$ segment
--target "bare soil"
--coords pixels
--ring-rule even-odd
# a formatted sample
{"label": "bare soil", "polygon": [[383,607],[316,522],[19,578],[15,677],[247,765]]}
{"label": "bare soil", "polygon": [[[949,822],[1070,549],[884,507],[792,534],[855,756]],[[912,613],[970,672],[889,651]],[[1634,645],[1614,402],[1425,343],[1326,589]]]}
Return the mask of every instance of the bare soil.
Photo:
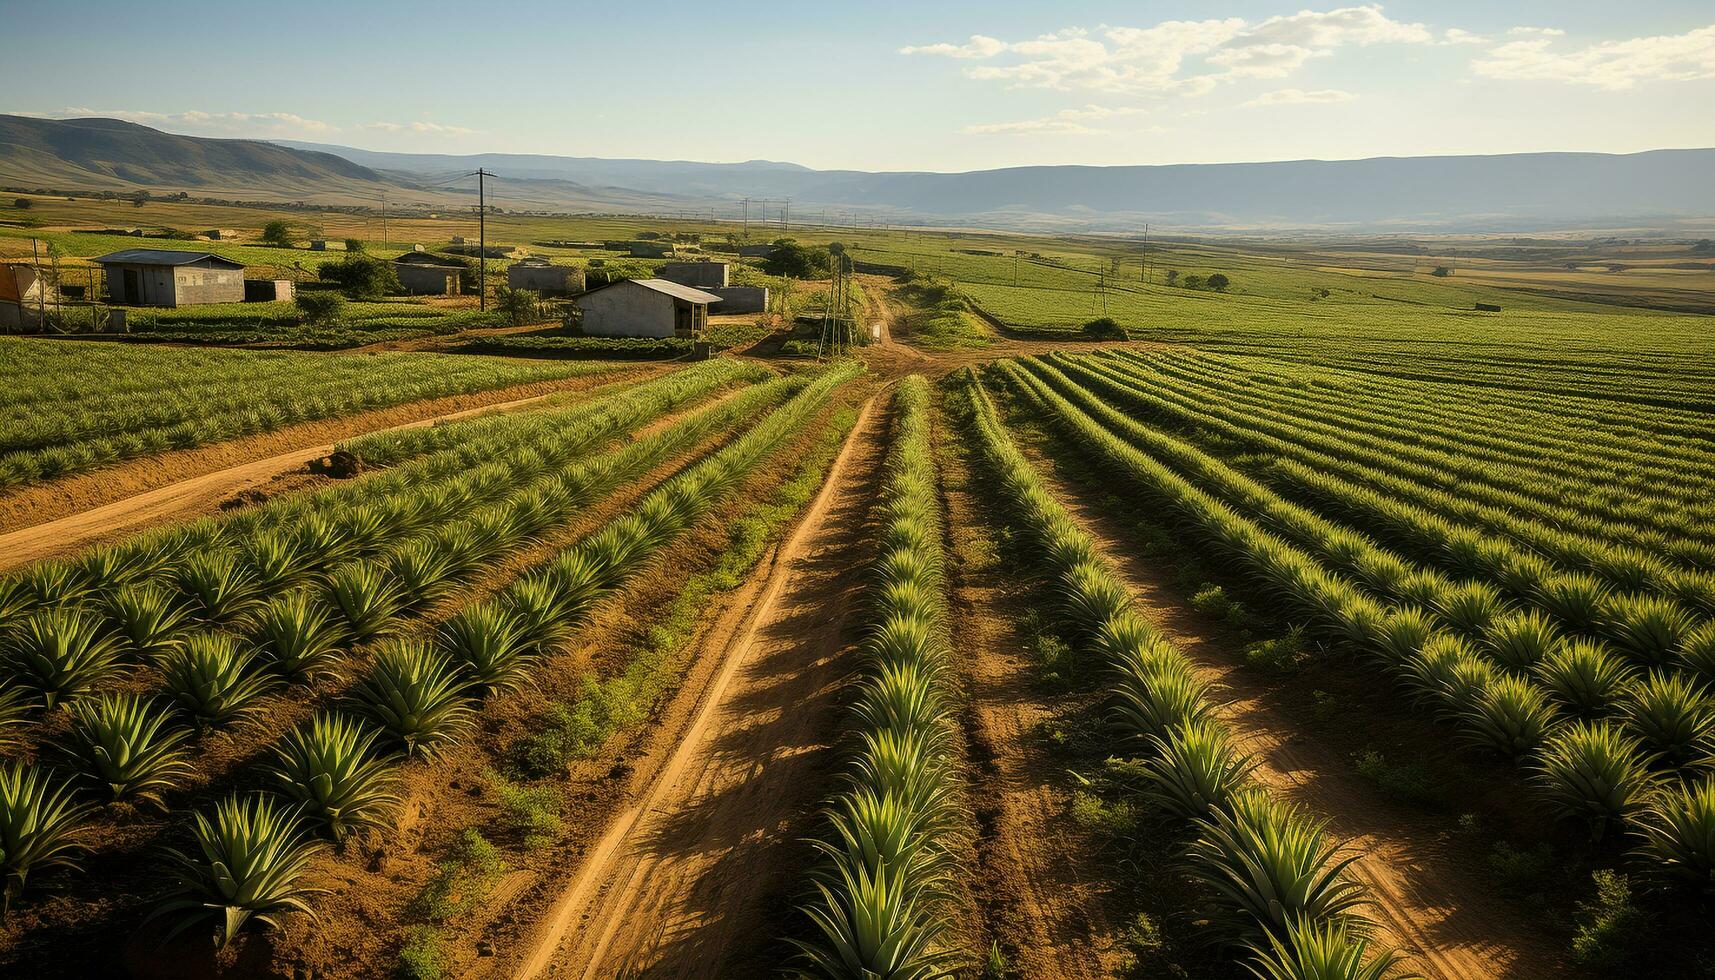
{"label": "bare soil", "polygon": [[153,525],[214,512],[224,505],[251,503],[280,493],[306,489],[321,482],[306,469],[309,461],[329,454],[339,441],[374,432],[426,426],[489,412],[524,409],[551,396],[638,377],[649,371],[606,373],[430,400],[303,425],[195,449],[152,456],[18,490],[0,498],[0,570],[44,558],[69,555],[93,545],[144,530]]}
{"label": "bare soil", "polygon": [[969,792],[978,823],[976,896],[991,942],[998,942],[1019,977],[1072,979],[1113,977],[1123,957],[1109,912],[1111,867],[1104,863],[1094,843],[1074,825],[1068,814],[1071,792],[1066,766],[1043,746],[1038,726],[1080,708],[1085,694],[1046,694],[1032,682],[1025,641],[1014,625],[1029,607],[1033,597],[1001,568],[990,543],[988,509],[948,432],[938,431],[949,545],[949,598],[956,655],[968,701],[964,714],[973,766]]}
{"label": "bare soil", "polygon": [[885,452],[885,411],[869,401],[802,521],[728,605],[699,646],[698,669],[653,735],[669,752],[636,759],[640,792],[608,824],[537,932],[513,975],[522,980],[554,968],[556,975],[589,978],[620,976],[699,977],[735,976],[773,944],[768,905],[793,887],[804,855],[792,841],[801,836],[834,761],[828,733],[838,730],[836,694],[844,675],[843,656],[854,640],[850,612],[861,581],[846,573],[863,562],[866,518]]}
{"label": "bare soil", "polygon": [[1121,520],[1095,503],[1091,489],[1056,475],[1050,460],[1031,454],[1060,501],[1114,563],[1143,615],[1183,650],[1224,697],[1220,715],[1259,764],[1255,775],[1273,791],[1328,819],[1331,832],[1359,857],[1351,869],[1372,895],[1380,940],[1411,956],[1413,968],[1431,980],[1477,980],[1506,977],[1533,978],[1565,975],[1569,968],[1551,940],[1531,924],[1531,916],[1498,893],[1491,873],[1449,840],[1444,826],[1432,815],[1406,808],[1382,797],[1374,785],[1356,774],[1347,753],[1308,734],[1275,699],[1269,679],[1244,666],[1243,645],[1174,596],[1171,570],[1138,555]]}

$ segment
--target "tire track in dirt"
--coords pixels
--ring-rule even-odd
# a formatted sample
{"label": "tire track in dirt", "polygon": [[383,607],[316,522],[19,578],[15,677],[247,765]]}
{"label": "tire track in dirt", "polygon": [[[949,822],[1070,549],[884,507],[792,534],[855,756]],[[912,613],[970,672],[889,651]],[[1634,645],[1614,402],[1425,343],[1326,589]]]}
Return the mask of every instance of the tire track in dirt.
{"label": "tire track in dirt", "polygon": [[728,965],[772,943],[767,904],[793,887],[801,861],[790,843],[813,812],[832,760],[829,735],[838,729],[836,694],[845,674],[838,661],[852,643],[850,615],[860,581],[849,573],[864,562],[865,519],[877,489],[885,447],[885,412],[876,406],[885,395],[870,398],[804,517],[761,574],[753,575],[701,646],[719,662],[672,749],[640,783],[644,787],[634,803],[614,817],[538,930],[514,976],[522,980],[553,970],[561,976],[604,978],[616,976],[733,977]]}
{"label": "tire track in dirt", "polygon": [[56,519],[0,534],[0,571],[41,559],[69,555],[95,544],[163,522],[211,512],[232,496],[260,488],[283,476],[303,469],[308,461],[332,453],[337,443],[363,435],[425,427],[486,414],[518,411],[574,389],[569,388],[447,412],[384,427],[348,433],[331,442],[297,448],[172,483]]}
{"label": "tire track in dirt", "polygon": [[1191,659],[1199,672],[1225,699],[1219,714],[1259,765],[1255,776],[1272,790],[1329,820],[1330,831],[1360,858],[1350,867],[1377,903],[1371,911],[1383,943],[1398,947],[1429,980],[1480,980],[1561,976],[1567,971],[1557,951],[1545,937],[1524,927],[1520,915],[1498,896],[1492,878],[1446,842],[1441,827],[1380,799],[1374,787],[1353,772],[1349,760],[1338,750],[1319,743],[1268,702],[1267,683],[1243,667],[1243,648],[1207,625],[1192,608],[1175,599],[1168,571],[1133,553],[1121,524],[1092,503],[1087,489],[1055,474],[1051,464],[1032,454],[1054,494],[1115,565],[1142,616],[1157,627]]}
{"label": "tire track in dirt", "polygon": [[975,759],[970,789],[980,828],[978,898],[990,929],[1006,951],[1017,976],[1043,980],[1092,980],[1116,975],[1121,954],[1105,905],[1108,888],[1102,875],[1111,872],[1069,820],[1065,770],[1041,746],[1035,728],[1056,715],[1071,698],[1046,696],[1031,682],[1032,666],[1023,654],[1024,640],[1011,628],[1009,613],[1022,613],[1031,599],[1010,594],[993,558],[979,564],[968,560],[990,518],[970,485],[974,477],[946,442],[953,434],[942,429],[938,449],[952,545],[948,577],[955,648],[969,702],[965,715]]}

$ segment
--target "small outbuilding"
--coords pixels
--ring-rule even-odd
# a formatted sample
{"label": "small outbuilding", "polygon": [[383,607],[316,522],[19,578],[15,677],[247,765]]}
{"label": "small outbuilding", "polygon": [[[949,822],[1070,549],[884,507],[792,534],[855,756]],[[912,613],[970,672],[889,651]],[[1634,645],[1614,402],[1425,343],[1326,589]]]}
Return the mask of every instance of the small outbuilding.
{"label": "small outbuilding", "polygon": [[726,314],[760,313],[768,311],[769,301],[769,291],[766,287],[735,285],[713,288],[708,291],[722,298],[719,313]]}
{"label": "small outbuilding", "polygon": [[457,295],[460,290],[461,275],[466,270],[462,264],[426,252],[411,252],[401,255],[394,263],[395,271],[406,293],[410,295]]}
{"label": "small outbuilding", "polygon": [[706,261],[693,262],[668,262],[659,270],[659,277],[667,280],[701,289],[718,289],[728,286],[728,264],[724,262]]}
{"label": "small outbuilding", "polygon": [[508,287],[516,289],[534,290],[544,296],[561,296],[570,295],[583,291],[585,284],[585,278],[582,270],[573,266],[555,265],[545,258],[534,257],[524,259],[509,266],[507,272]]}
{"label": "small outbuilding", "polygon": [[245,279],[244,284],[244,302],[253,302],[291,301],[295,294],[295,285],[293,280],[277,280]]}
{"label": "small outbuilding", "polygon": [[94,259],[104,269],[109,299],[113,303],[125,305],[171,307],[205,304],[242,302],[245,294],[242,263],[206,252],[148,249],[123,249]]}
{"label": "small outbuilding", "polygon": [[239,232],[233,229],[210,229],[202,232],[202,236],[211,240],[235,240],[240,237]]}
{"label": "small outbuilding", "polygon": [[706,329],[709,305],[721,302],[717,295],[662,279],[625,280],[621,279],[585,293],[575,301],[582,312],[581,328],[587,335],[604,336],[700,338]]}
{"label": "small outbuilding", "polygon": [[0,264],[0,328],[19,328],[36,324],[37,314],[40,304],[55,301],[54,296],[33,267],[22,264]]}

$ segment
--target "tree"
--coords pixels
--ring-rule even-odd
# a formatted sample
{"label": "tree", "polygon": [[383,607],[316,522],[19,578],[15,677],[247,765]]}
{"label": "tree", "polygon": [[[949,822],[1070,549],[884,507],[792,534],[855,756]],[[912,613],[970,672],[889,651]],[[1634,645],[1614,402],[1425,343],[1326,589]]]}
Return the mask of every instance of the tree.
{"label": "tree", "polygon": [[346,300],[336,292],[322,291],[296,293],[294,302],[304,323],[313,326],[325,326],[337,323],[344,313]]}
{"label": "tree", "polygon": [[151,199],[151,194],[146,189],[133,192],[129,197],[134,207],[140,208]]}
{"label": "tree", "polygon": [[1715,252],[1715,240],[1707,239],[1701,239],[1694,244],[1692,248],[1692,252],[1702,254]]}
{"label": "tree", "polygon": [[808,249],[791,239],[783,239],[775,243],[775,248],[763,263],[764,270],[772,275],[800,278],[811,278],[827,272],[830,267],[829,253],[824,249]]}
{"label": "tree", "polygon": [[1452,274],[1452,270],[1447,266],[1438,266],[1433,269],[1431,274],[1436,277],[1448,277]]}
{"label": "tree", "polygon": [[320,269],[320,279],[338,284],[351,298],[363,300],[377,299],[388,294],[401,292],[403,288],[391,263],[365,254],[359,253],[337,262],[324,263]]}
{"label": "tree", "polygon": [[1175,285],[1179,277],[1179,271],[1175,269],[1168,269],[1165,273],[1165,281],[1167,285]]}
{"label": "tree", "polygon": [[495,309],[506,316],[512,325],[520,325],[531,322],[539,317],[539,297],[535,291],[502,286],[497,289],[495,295]]}
{"label": "tree", "polygon": [[29,198],[20,197],[14,200],[14,206],[20,210],[27,210],[33,207],[34,201]]}
{"label": "tree", "polygon": [[290,225],[286,220],[276,219],[266,223],[262,231],[261,238],[262,243],[273,246],[291,248],[293,244]]}
{"label": "tree", "polygon": [[1210,275],[1206,281],[1209,288],[1218,291],[1224,291],[1230,284],[1229,278],[1222,273],[1218,272]]}
{"label": "tree", "polygon": [[1081,329],[1084,335],[1093,340],[1107,341],[1112,340],[1123,341],[1128,339],[1127,331],[1111,318],[1103,317],[1086,322]]}
{"label": "tree", "polygon": [[1204,280],[1203,276],[1196,274],[1189,274],[1180,279],[1180,284],[1185,288],[1194,290],[1203,288]]}
{"label": "tree", "polygon": [[360,254],[365,252],[365,248],[362,241],[355,238],[347,238],[344,242],[346,252],[353,254]]}

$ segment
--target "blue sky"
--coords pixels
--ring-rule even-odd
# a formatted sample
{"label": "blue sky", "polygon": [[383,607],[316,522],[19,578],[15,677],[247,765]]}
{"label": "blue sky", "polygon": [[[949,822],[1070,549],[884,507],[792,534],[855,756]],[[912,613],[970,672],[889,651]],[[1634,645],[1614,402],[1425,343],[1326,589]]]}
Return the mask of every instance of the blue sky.
{"label": "blue sky", "polygon": [[[430,152],[500,151],[704,160],[777,159],[824,168],[951,170],[1054,163],[1135,164],[1558,150],[1629,151],[1715,142],[1715,5],[1706,0],[1659,2],[1390,2],[1373,6],[1232,0],[1110,3],[1012,2],[721,3],[343,2],[298,1],[289,5],[205,4],[157,17],[132,4],[67,3],[51,17],[11,16],[0,69],[0,111],[48,115],[114,115],[190,135],[302,139],[379,149]],[[0,0],[26,13],[38,4]]]}

